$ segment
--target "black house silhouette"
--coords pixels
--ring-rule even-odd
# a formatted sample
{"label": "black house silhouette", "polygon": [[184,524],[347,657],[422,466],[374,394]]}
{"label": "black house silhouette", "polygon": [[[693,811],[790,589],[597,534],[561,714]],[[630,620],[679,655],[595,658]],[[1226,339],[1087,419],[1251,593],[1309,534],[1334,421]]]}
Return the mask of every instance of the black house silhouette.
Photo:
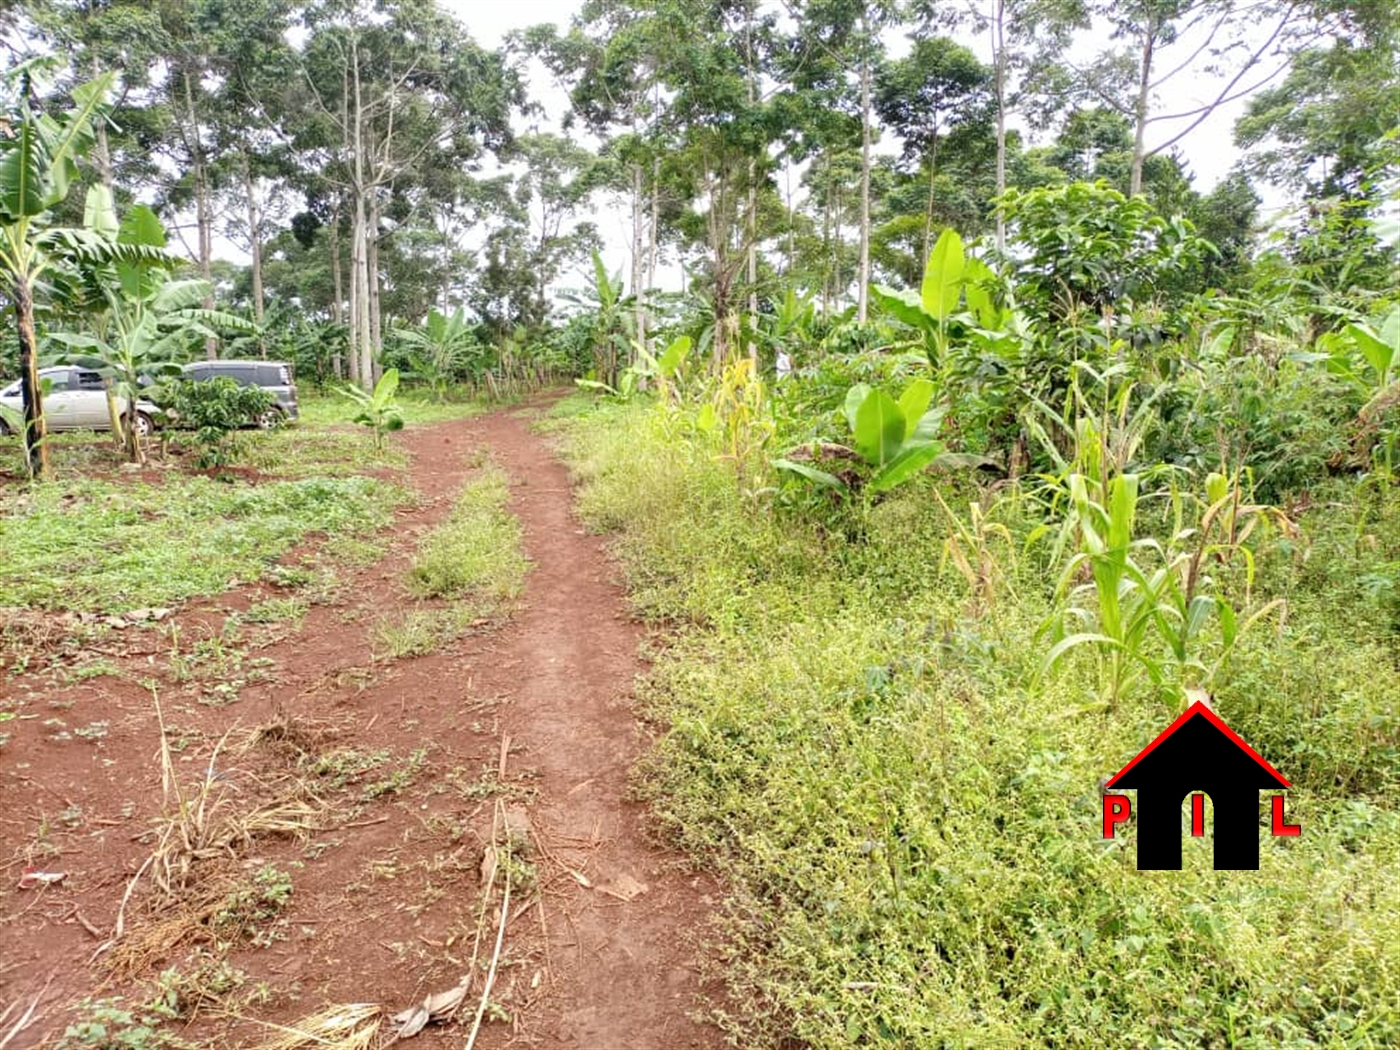
{"label": "black house silhouette", "polygon": [[1213,866],[1221,870],[1257,870],[1259,866],[1259,790],[1287,788],[1290,783],[1248,745],[1202,702],[1196,702],[1108,782],[1106,788],[1137,789],[1137,866],[1141,870],[1182,868],[1182,801],[1189,792],[1202,792],[1210,796],[1214,807]]}

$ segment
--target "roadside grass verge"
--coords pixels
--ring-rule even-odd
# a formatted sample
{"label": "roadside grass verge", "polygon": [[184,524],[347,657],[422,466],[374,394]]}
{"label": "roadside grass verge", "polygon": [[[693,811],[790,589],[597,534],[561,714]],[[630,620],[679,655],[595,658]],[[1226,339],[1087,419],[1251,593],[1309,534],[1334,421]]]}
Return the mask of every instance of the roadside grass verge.
{"label": "roadside grass verge", "polygon": [[310,534],[364,538],[390,522],[394,509],[409,497],[405,489],[368,477],[310,478],[246,485],[172,473],[162,483],[60,480],[23,491],[0,492],[0,570],[6,605],[114,613],[140,607],[161,606],[220,592],[263,576],[280,557]]}
{"label": "roadside grass verge", "polygon": [[[487,410],[480,401],[455,399],[438,401],[411,389],[401,389],[394,399],[402,411],[406,425],[413,426],[472,417]],[[300,426],[321,426],[333,424],[350,424],[356,410],[353,402],[332,392],[322,393],[303,393],[299,399]]]}
{"label": "roadside grass verge", "polygon": [[[1287,810],[1305,828],[1301,838],[1275,839],[1262,827],[1260,871],[1213,871],[1209,838],[1185,838],[1184,871],[1137,872],[1133,835],[1101,838],[1100,784],[1162,730],[1174,713],[1150,693],[1126,697],[1113,713],[1084,703],[1097,694],[1097,671],[1088,655],[1031,685],[1046,648],[1039,636],[1054,580],[1029,558],[1004,566],[1012,585],[994,607],[972,614],[976,596],[944,555],[947,532],[932,486],[958,507],[952,481],[924,480],[871,510],[858,543],[821,531],[802,515],[745,499],[727,467],[670,435],[651,408],[604,406],[563,425],[586,521],[615,531],[638,610],[673,629],[643,694],[666,733],[639,772],[639,786],[677,843],[717,870],[729,891],[718,948],[732,994],[724,1023],[744,1046],[1353,1046],[1400,1045],[1400,829],[1394,641],[1374,636],[1378,617],[1356,614],[1355,579],[1383,570],[1388,545],[1336,544],[1314,553],[1336,560],[1324,577],[1301,556],[1281,576],[1294,601],[1284,627],[1250,635],[1218,684],[1217,710],[1294,781]],[[1389,537],[1400,523],[1400,498],[1388,494],[1371,527]],[[1001,519],[1021,546],[1030,527],[1011,500]]]}

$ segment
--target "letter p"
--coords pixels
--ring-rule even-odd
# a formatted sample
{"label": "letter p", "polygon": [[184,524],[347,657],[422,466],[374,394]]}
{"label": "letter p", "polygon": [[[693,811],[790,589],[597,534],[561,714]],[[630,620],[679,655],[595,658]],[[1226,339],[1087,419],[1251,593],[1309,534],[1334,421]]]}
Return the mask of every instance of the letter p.
{"label": "letter p", "polygon": [[1119,794],[1104,794],[1103,799],[1103,838],[1108,839],[1114,838],[1114,826],[1128,821],[1131,814],[1131,805],[1130,800],[1127,796]]}

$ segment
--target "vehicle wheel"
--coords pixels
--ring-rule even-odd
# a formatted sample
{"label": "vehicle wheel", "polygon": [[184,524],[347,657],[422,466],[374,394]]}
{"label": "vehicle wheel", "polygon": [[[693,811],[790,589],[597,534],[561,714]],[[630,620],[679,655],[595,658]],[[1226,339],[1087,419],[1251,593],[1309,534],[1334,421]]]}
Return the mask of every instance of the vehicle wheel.
{"label": "vehicle wheel", "polygon": [[154,431],[154,425],[150,416],[144,413],[137,413],[135,420],[135,430],[136,434],[139,438],[144,440],[150,437]]}
{"label": "vehicle wheel", "polygon": [[261,414],[256,421],[257,429],[266,430],[276,429],[286,422],[285,412],[278,406],[274,405]]}

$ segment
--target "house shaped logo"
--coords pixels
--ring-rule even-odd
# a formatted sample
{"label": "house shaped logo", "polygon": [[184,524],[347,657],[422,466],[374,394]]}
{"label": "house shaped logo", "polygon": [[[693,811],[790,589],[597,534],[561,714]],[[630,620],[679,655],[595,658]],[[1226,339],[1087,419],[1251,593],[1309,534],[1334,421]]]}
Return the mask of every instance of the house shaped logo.
{"label": "house shaped logo", "polygon": [[[1105,784],[1106,789],[1134,789],[1137,793],[1137,867],[1141,870],[1180,870],[1182,866],[1182,801],[1192,793],[1191,835],[1204,836],[1206,794],[1211,798],[1214,812],[1212,844],[1215,870],[1257,870],[1259,866],[1259,792],[1289,788],[1289,782],[1224,723],[1204,702],[1196,702]],[[1124,794],[1103,794],[1103,838],[1113,838],[1117,825],[1126,822],[1133,812],[1129,798]],[[1272,798],[1272,834],[1286,836],[1300,834],[1301,826],[1285,824],[1283,794]]]}

